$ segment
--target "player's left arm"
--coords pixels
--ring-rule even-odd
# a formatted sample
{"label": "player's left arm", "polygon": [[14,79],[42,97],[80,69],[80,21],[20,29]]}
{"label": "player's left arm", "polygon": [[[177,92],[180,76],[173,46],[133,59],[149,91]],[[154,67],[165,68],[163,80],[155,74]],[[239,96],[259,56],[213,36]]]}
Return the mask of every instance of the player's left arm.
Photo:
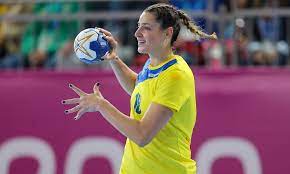
{"label": "player's left arm", "polygon": [[108,101],[103,97],[99,90],[99,84],[94,85],[94,93],[88,94],[84,92],[75,86],[70,83],[70,87],[81,97],[77,98],[65,100],[62,101],[63,104],[78,104],[78,105],[66,111],[65,113],[68,114],[77,112],[75,119],[78,119],[82,116],[87,112],[94,112],[99,111],[106,120],[120,132],[128,138],[137,144],[142,147],[148,144],[160,130],[164,127],[171,117],[173,115],[173,111],[167,107],[153,102],[151,104],[141,120],[137,120],[129,117],[121,112]]}
{"label": "player's left arm", "polygon": [[110,122],[116,129],[128,138],[140,146],[143,147],[149,143],[156,135],[168,122],[173,115],[173,111],[167,107],[153,102],[151,104],[141,120],[136,120],[127,116],[122,113],[110,103],[105,100],[101,102],[100,112],[106,120]]}

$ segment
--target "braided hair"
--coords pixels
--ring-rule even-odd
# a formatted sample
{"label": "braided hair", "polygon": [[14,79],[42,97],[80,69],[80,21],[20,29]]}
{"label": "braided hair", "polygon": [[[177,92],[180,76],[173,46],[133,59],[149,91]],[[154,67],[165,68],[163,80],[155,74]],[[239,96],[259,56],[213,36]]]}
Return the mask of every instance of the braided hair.
{"label": "braided hair", "polygon": [[217,39],[216,33],[214,31],[214,33],[210,35],[202,31],[200,27],[194,24],[194,22],[190,19],[186,13],[182,11],[171,5],[163,3],[159,3],[150,6],[144,10],[144,12],[148,12],[154,14],[156,18],[156,21],[160,23],[163,30],[169,27],[173,27],[173,33],[171,41],[171,46],[176,41],[181,28],[181,24],[182,24],[188,29],[198,38],[213,39]]}

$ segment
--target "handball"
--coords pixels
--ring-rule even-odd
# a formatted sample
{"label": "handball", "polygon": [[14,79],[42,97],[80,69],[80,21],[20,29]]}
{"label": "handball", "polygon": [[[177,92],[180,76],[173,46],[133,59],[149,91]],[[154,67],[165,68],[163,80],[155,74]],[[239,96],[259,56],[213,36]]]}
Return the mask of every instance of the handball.
{"label": "handball", "polygon": [[97,63],[103,60],[102,58],[106,53],[110,51],[110,47],[108,42],[107,41],[104,37],[105,36],[99,29],[95,28],[87,28],[80,32],[76,37],[74,41],[74,50],[77,57],[83,62],[89,64]]}

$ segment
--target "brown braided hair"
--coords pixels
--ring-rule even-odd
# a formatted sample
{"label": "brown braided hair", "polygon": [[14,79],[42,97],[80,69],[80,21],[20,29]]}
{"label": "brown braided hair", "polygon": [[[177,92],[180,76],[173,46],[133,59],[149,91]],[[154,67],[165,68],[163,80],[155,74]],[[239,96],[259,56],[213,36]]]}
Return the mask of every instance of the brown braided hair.
{"label": "brown braided hair", "polygon": [[163,3],[159,3],[150,6],[145,9],[144,12],[148,12],[154,14],[156,18],[156,21],[160,23],[162,28],[162,29],[166,29],[169,27],[173,27],[173,33],[171,41],[171,46],[177,39],[178,35],[180,31],[181,25],[179,24],[183,24],[188,29],[198,38],[213,39],[217,39],[217,36],[215,32],[214,33],[210,35],[202,31],[200,27],[194,24],[194,22],[190,19],[186,13],[181,10],[179,10],[175,7],[171,5]]}

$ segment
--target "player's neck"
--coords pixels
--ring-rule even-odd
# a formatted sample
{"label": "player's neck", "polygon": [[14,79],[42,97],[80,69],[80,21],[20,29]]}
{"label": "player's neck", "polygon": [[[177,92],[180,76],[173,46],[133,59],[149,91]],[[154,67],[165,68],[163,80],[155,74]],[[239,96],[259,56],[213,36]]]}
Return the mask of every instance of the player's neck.
{"label": "player's neck", "polygon": [[173,52],[171,48],[170,49],[166,49],[162,51],[161,51],[158,53],[153,54],[149,54],[151,61],[151,66],[157,66],[162,63],[172,54],[173,54]]}

